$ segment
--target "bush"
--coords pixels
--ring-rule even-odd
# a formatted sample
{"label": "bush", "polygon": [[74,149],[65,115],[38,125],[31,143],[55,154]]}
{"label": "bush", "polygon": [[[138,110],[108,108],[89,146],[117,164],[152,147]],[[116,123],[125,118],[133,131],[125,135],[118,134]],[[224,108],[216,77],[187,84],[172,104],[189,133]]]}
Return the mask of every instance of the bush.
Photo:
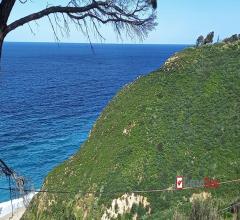
{"label": "bush", "polygon": [[213,31],[209,33],[206,37],[203,42],[203,44],[209,44],[213,43],[214,33],[214,31]]}
{"label": "bush", "polygon": [[226,38],[224,39],[223,42],[228,43],[230,43],[240,40],[240,34],[238,35],[239,34],[235,34],[231,36],[232,37]]}
{"label": "bush", "polygon": [[237,200],[237,201],[231,204],[230,211],[234,216],[235,214],[236,219],[239,220],[240,218],[240,199]]}
{"label": "bush", "polygon": [[197,39],[196,43],[196,47],[198,47],[202,45],[204,41],[204,38],[201,34]]}
{"label": "bush", "polygon": [[216,209],[211,201],[210,203],[210,200],[203,201],[201,200],[194,200],[192,206],[191,212],[188,219],[191,220],[219,220],[221,219],[219,213],[218,215],[217,207]]}

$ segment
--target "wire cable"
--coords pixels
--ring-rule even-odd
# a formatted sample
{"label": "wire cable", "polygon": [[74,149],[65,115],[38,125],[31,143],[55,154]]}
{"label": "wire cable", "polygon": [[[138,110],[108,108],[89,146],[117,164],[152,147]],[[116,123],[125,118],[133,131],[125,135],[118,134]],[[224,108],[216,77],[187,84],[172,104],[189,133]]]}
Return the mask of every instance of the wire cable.
{"label": "wire cable", "polygon": [[[174,191],[191,190],[201,188],[205,188],[204,184],[199,186],[191,187],[186,187],[181,189],[177,189],[172,187],[170,187],[163,189],[159,189],[141,190],[121,191],[112,191],[100,192],[103,194],[108,194],[127,193],[153,193],[169,191]],[[95,191],[67,191],[49,190],[34,190],[26,189],[23,191],[28,192],[42,193],[61,194],[67,194],[84,193],[98,193]],[[219,181],[219,185],[227,184],[232,183],[236,183],[240,182],[240,179],[234,179],[236,180],[231,180],[220,182]],[[9,191],[10,189],[10,188],[6,188],[0,187],[0,190],[5,190]],[[11,188],[11,190],[13,191],[17,191],[20,189],[15,188]]]}

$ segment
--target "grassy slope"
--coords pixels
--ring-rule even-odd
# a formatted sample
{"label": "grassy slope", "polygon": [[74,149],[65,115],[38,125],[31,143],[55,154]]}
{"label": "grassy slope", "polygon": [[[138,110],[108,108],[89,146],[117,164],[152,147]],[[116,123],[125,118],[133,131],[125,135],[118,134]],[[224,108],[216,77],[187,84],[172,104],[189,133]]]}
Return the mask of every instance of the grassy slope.
{"label": "grassy slope", "polygon": [[[48,175],[43,188],[49,190],[60,190],[77,192],[70,194],[40,194],[36,197],[25,215],[23,219],[83,219],[84,212],[88,219],[100,219],[106,207],[109,207],[112,200],[133,189],[160,189],[172,186],[175,182],[175,177],[179,175],[200,180],[206,176],[218,179],[222,181],[240,178],[240,135],[240,42],[231,45],[221,44],[202,47],[198,49],[189,48],[177,54],[159,70],[139,79],[123,88],[109,104],[98,119],[89,138],[74,157],[59,166]],[[193,191],[185,191],[143,194],[151,204],[152,214],[148,219],[170,219],[176,206],[183,212],[189,209],[189,198],[193,194],[203,190],[195,190]],[[218,199],[223,207],[234,201],[240,195],[240,184],[222,185],[218,190],[209,190],[214,198]],[[123,130],[127,129],[130,133],[124,135]],[[92,191],[88,193],[76,193],[80,191]],[[126,219],[130,218],[125,215]]]}

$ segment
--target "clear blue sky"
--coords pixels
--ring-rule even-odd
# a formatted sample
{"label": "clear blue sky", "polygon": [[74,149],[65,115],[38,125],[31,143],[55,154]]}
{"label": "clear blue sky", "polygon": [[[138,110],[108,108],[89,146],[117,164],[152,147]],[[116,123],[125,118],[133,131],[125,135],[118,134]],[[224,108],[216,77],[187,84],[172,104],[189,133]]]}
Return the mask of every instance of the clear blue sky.
{"label": "clear blue sky", "polygon": [[[157,12],[158,18],[158,25],[155,31],[151,32],[148,37],[142,43],[175,43],[179,44],[190,43],[194,43],[198,35],[202,34],[206,35],[210,31],[214,30],[217,38],[218,34],[222,38],[229,36],[235,33],[240,33],[239,21],[240,21],[240,0],[163,0],[159,0]],[[43,18],[38,22],[39,26],[38,26],[32,21],[31,26],[36,34],[34,37],[27,25],[21,27],[9,34],[6,40],[9,41],[36,42],[54,42],[54,37],[47,18]],[[46,7],[47,2],[51,4],[61,3],[65,6],[64,1],[48,0],[50,1],[38,0],[33,0],[24,5],[18,3],[15,7],[10,19],[12,21],[23,16],[27,15],[32,12],[36,12]],[[70,37],[61,39],[62,42],[88,42],[88,40],[79,32],[73,27],[71,29]],[[104,35],[106,39],[105,43],[122,43],[116,37],[116,36],[109,26],[104,26],[102,29]],[[124,39],[124,43],[138,43],[138,41],[131,41],[128,39]],[[98,41],[92,36],[92,42],[100,42]]]}

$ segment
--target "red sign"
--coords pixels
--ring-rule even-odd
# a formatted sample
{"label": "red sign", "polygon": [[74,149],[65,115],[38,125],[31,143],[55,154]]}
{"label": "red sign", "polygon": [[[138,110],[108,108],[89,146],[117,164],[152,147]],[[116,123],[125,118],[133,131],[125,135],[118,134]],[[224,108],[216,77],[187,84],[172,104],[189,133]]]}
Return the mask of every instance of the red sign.
{"label": "red sign", "polygon": [[177,176],[176,179],[176,189],[180,190],[183,189],[183,177],[181,176]]}

